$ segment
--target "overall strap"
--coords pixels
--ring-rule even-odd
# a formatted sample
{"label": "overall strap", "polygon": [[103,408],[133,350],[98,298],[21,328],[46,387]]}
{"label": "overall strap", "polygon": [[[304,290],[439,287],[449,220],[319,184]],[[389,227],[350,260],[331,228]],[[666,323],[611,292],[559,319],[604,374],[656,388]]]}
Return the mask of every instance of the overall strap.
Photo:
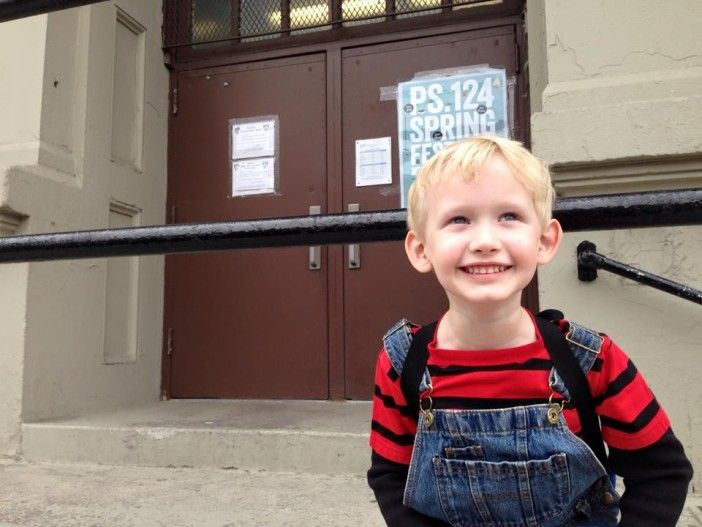
{"label": "overall strap", "polygon": [[437,323],[435,321],[422,327],[414,335],[405,360],[400,376],[400,380],[402,392],[409,407],[412,411],[413,416],[419,416],[419,401],[421,380],[426,368],[428,357],[428,345],[433,339]]}
{"label": "overall strap", "polygon": [[595,412],[595,406],[586,377],[568,344],[560,329],[543,317],[535,317],[538,328],[544,340],[545,346],[557,371],[565,383],[577,412],[581,423],[583,439],[592,450],[603,466],[607,469],[607,459],[598,418]]}

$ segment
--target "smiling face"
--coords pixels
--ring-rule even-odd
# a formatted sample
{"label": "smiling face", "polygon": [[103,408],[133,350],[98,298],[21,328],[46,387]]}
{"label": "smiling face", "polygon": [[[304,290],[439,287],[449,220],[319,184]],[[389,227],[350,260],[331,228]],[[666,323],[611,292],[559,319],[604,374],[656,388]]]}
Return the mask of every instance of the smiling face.
{"label": "smiling face", "polygon": [[425,198],[425,215],[421,233],[409,231],[405,245],[408,256],[414,267],[421,272],[434,271],[449,300],[450,310],[470,311],[487,308],[519,308],[521,304],[521,293],[535,274],[537,266],[551,260],[558,246],[562,234],[559,223],[552,219],[545,224],[537,214],[532,196],[514,175],[503,157],[497,154],[483,164],[472,181],[466,181],[459,175],[450,177],[429,190]]}

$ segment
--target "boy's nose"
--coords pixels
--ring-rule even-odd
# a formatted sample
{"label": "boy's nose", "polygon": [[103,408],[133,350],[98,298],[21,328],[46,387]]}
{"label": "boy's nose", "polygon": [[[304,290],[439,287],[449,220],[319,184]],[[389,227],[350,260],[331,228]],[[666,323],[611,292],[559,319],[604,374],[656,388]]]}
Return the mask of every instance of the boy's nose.
{"label": "boy's nose", "polygon": [[478,225],[474,231],[474,234],[469,243],[469,249],[474,252],[492,252],[498,249],[499,245],[499,241],[493,228],[488,225]]}

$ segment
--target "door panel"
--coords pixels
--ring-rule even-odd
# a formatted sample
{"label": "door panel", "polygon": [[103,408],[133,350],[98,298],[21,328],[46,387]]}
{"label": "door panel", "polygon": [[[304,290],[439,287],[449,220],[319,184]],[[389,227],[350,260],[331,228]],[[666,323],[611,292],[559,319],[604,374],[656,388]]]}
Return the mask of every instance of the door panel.
{"label": "door panel", "polygon": [[[308,214],[309,206],[326,204],[326,67],[323,53],[299,58],[274,60],[206,72],[181,73],[178,78],[178,114],[173,120],[175,131],[171,157],[170,201],[176,208],[177,223],[225,221]],[[282,398],[305,398],[324,399],[328,397],[327,279],[326,250],[322,249],[321,270],[310,270],[308,248],[244,250],[167,257],[171,295],[170,319],[173,337],[170,384],[172,397]],[[228,119],[273,115],[279,116],[279,194],[231,198],[231,173]]]}
{"label": "door panel", "polygon": [[[342,55],[343,207],[350,203],[359,203],[361,211],[395,209],[400,207],[400,191],[397,143],[397,113],[395,100],[380,101],[381,87],[388,87],[413,78],[417,72],[482,64],[506,68],[508,77],[515,75],[515,36],[513,26],[504,28],[467,32],[434,38],[418,39],[387,45],[381,45],[345,50]],[[430,322],[447,308],[445,296],[432,275],[420,275],[409,265],[401,242],[361,244],[361,269],[344,268],[345,310],[344,330],[345,350],[346,397],[356,399],[369,399],[372,394],[374,365],[383,332],[397,319],[406,318],[418,323]],[[355,187],[355,140],[392,136],[393,183],[388,185]]]}

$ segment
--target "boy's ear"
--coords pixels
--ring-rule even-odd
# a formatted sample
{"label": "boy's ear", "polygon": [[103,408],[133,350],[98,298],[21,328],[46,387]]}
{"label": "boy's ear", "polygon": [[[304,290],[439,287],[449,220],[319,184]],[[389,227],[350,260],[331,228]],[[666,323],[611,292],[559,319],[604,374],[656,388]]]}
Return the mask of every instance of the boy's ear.
{"label": "boy's ear", "polygon": [[550,262],[555,255],[563,237],[563,232],[560,224],[556,219],[551,219],[544,230],[539,240],[537,263],[540,265]]}
{"label": "boy's ear", "polygon": [[405,250],[409,260],[413,267],[418,271],[424,273],[432,271],[432,266],[427,256],[425,246],[423,242],[414,231],[410,230],[407,234],[405,240]]}

